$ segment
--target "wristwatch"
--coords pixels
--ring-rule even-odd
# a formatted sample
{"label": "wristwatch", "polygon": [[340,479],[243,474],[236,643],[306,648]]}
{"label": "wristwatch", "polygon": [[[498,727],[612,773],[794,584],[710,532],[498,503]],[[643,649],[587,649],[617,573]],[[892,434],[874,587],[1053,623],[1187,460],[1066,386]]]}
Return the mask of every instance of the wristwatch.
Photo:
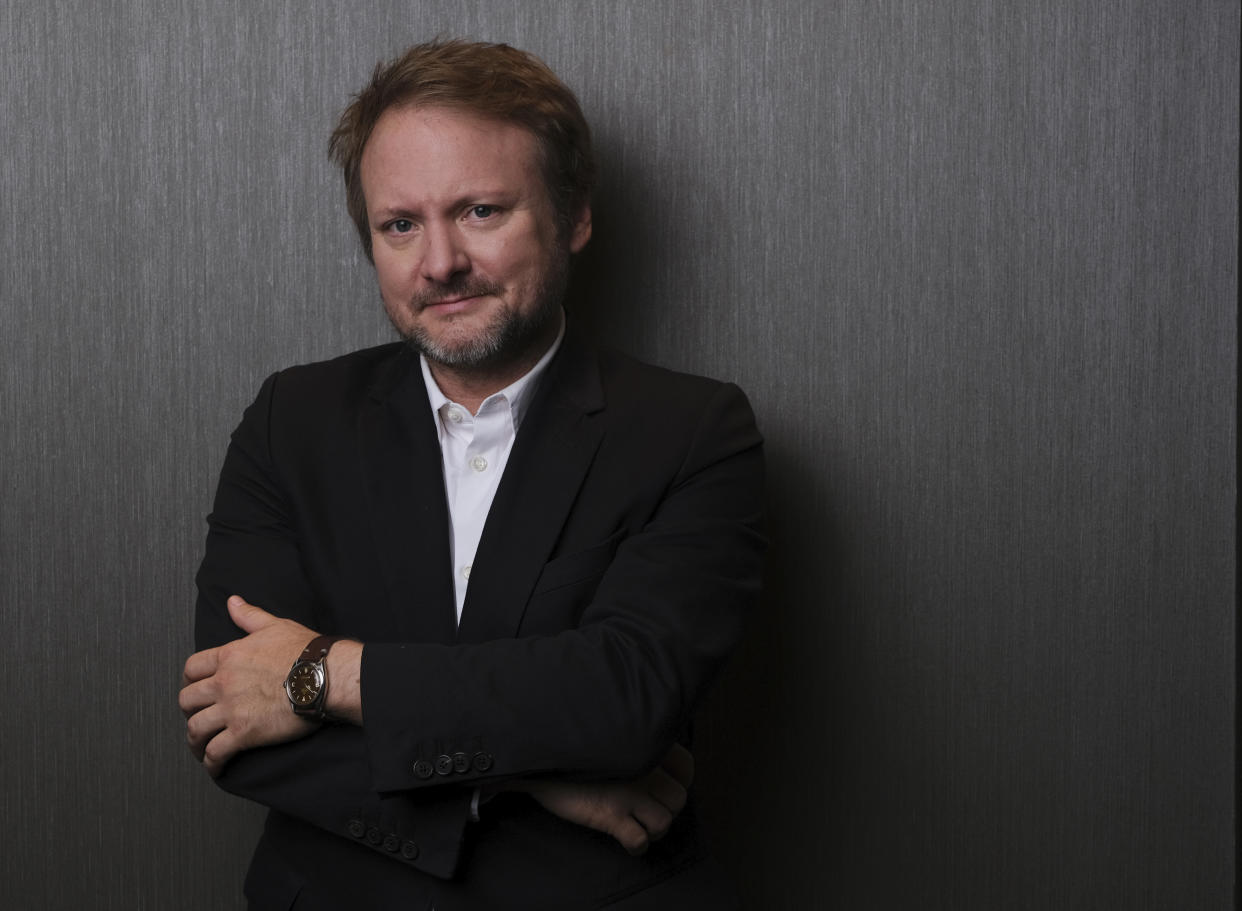
{"label": "wristwatch", "polygon": [[293,664],[285,680],[285,690],[294,714],[315,720],[324,720],[328,687],[326,659],[329,650],[334,643],[344,637],[321,635],[312,640]]}

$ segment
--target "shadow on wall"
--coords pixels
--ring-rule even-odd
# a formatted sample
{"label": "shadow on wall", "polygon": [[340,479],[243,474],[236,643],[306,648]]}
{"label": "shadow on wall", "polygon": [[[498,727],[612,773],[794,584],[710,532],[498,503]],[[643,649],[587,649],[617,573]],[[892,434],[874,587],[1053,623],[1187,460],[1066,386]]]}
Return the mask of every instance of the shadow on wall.
{"label": "shadow on wall", "polygon": [[828,867],[836,880],[843,846],[827,843],[838,827],[828,820],[845,811],[836,797],[844,773],[833,733],[851,729],[841,716],[849,670],[842,665],[842,568],[846,558],[843,535],[833,510],[822,508],[822,498],[808,495],[817,484],[813,469],[767,433],[769,548],[762,601],[748,624],[744,640],[700,713],[695,751],[699,761],[698,794],[716,855],[732,872],[746,907],[795,907],[782,902],[795,896],[811,871]]}
{"label": "shadow on wall", "polygon": [[576,259],[567,304],[572,319],[601,343],[673,369],[712,374],[711,357],[721,340],[712,335],[720,316],[735,306],[716,286],[729,277],[718,261],[720,240],[705,227],[724,223],[724,203],[716,186],[704,178],[702,163],[686,160],[660,164],[660,171],[627,163],[617,150],[622,143],[599,136],[600,182],[593,199],[593,239]]}
{"label": "shadow on wall", "polygon": [[[615,180],[604,182],[597,188],[593,205],[593,232],[591,241],[575,260],[568,296],[568,312],[575,325],[602,344],[643,357],[640,345],[644,321],[652,319],[656,302],[643,292],[654,280],[650,274],[651,264],[657,261],[661,244],[675,245],[684,240],[670,233],[666,225],[659,233],[645,213],[656,211],[658,203],[656,188],[651,182],[633,181],[623,187]],[[607,166],[602,161],[601,171],[607,175]]]}

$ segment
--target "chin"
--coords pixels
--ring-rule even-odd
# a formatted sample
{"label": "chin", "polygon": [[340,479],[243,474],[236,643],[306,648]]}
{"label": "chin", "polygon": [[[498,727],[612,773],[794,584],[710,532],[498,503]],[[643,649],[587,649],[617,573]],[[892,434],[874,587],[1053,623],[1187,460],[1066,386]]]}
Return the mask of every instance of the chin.
{"label": "chin", "polygon": [[449,328],[434,334],[421,325],[416,325],[407,331],[399,331],[409,345],[429,360],[448,367],[463,368],[487,367],[505,359],[506,339],[500,334],[486,330],[464,331],[464,327],[457,330]]}

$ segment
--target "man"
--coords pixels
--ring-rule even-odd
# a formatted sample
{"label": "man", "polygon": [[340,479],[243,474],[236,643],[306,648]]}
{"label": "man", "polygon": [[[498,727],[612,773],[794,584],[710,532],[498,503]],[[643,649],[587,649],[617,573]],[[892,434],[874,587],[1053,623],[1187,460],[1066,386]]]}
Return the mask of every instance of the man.
{"label": "man", "polygon": [[739,635],[743,612],[756,596],[760,568],[761,442],[745,399],[736,387],[653,368],[588,346],[567,327],[562,307],[570,260],[590,240],[593,163],[588,129],[573,95],[539,60],[506,46],[446,42],[418,46],[377,72],[341,117],[330,147],[344,171],[349,208],[376,273],[386,311],[404,341],[270,376],[232,437],[210,521],[206,555],[198,576],[197,651],[186,663],[181,701],[191,747],[220,785],[272,809],[247,877],[246,892],[256,908],[720,908],[731,902],[705,857],[685,791],[693,772],[684,743],[700,697]]}

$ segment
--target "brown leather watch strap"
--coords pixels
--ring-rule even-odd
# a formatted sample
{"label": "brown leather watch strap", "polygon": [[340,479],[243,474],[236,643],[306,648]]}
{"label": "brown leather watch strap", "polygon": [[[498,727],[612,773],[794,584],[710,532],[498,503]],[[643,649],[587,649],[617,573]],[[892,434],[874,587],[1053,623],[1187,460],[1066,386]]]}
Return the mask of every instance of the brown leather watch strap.
{"label": "brown leather watch strap", "polygon": [[346,637],[329,635],[320,635],[310,641],[303,651],[299,659],[305,661],[317,661],[325,658],[329,650],[334,643]]}

